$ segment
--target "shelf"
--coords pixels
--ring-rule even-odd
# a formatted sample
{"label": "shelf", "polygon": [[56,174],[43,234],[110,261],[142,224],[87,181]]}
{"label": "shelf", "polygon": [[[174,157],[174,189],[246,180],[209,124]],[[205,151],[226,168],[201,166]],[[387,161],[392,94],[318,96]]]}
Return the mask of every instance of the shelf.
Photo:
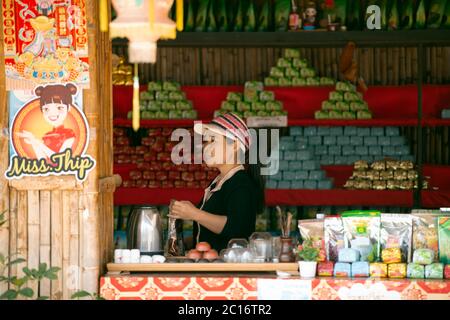
{"label": "shelf", "polygon": [[294,272],[298,271],[298,263],[151,263],[147,264],[143,263],[130,264],[124,263],[108,263],[107,268],[109,272],[274,272],[279,271],[290,272]]}
{"label": "shelf", "polygon": [[[357,31],[335,32],[328,32],[324,30],[317,30],[315,31],[281,32],[185,32],[177,33],[177,38],[174,40],[168,40],[158,41],[158,47],[229,47],[233,48],[250,47],[342,47],[350,41],[354,41],[359,46],[371,47],[382,46],[407,46],[416,47],[421,44],[424,45],[443,45],[450,44],[450,30],[410,30],[388,31]],[[126,45],[127,41],[124,39],[114,39],[113,45]]]}
{"label": "shelf", "polygon": [[[140,120],[140,127],[145,128],[162,128],[166,127],[170,128],[193,127],[194,121],[200,121],[202,120],[182,119],[166,119],[162,120]],[[124,127],[132,127],[132,120],[126,119],[117,118],[113,120],[113,126]]]}
{"label": "shelf", "polygon": [[[397,126],[410,127],[418,125],[418,120],[409,118],[407,119],[379,119],[357,120],[332,120],[334,119],[327,120],[305,119],[288,119],[288,126],[358,126],[365,127],[388,126]],[[141,120],[140,127],[145,128],[173,128],[192,127],[195,121],[202,121],[207,123],[211,121],[211,119],[167,119],[165,120]],[[421,124],[425,127],[450,126],[450,119],[424,119]],[[132,127],[132,120],[117,118],[113,120],[113,125],[119,127]]]}

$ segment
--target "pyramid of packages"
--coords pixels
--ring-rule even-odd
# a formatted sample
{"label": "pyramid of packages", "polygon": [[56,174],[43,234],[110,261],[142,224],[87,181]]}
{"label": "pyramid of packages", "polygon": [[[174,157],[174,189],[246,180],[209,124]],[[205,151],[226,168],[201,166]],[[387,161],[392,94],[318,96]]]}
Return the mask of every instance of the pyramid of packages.
{"label": "pyramid of packages", "polygon": [[356,87],[352,84],[348,82],[337,82],[336,85],[335,90],[329,93],[329,99],[322,102],[321,110],[315,111],[315,119],[319,120],[324,119],[341,119],[345,120],[358,119],[372,119],[372,114],[368,106],[367,102],[364,101],[361,93],[356,91]]}
{"label": "pyramid of packages", "polygon": [[260,117],[279,116],[287,115],[287,111],[283,110],[283,102],[275,100],[275,95],[273,91],[268,91],[264,90],[264,85],[262,82],[252,81],[247,81],[245,84],[244,93],[238,92],[229,92],[225,101],[222,101],[220,109],[216,111],[214,116],[227,113],[232,112],[242,118],[246,118],[256,116]]}
{"label": "pyramid of packages", "polygon": [[335,84],[335,80],[328,77],[318,77],[316,70],[308,65],[308,61],[300,56],[300,51],[297,49],[285,49],[284,56],[278,59],[277,65],[271,68],[270,72],[270,76],[265,78],[264,83],[267,86],[320,86],[318,85],[326,86]]}
{"label": "pyramid of packages", "polygon": [[[164,82],[149,82],[146,91],[142,91],[140,94],[140,103],[141,119],[145,120],[158,119],[197,119],[197,112],[193,108],[192,102],[186,99],[186,95],[181,89],[180,83],[166,81]],[[132,111],[128,111],[128,116],[129,120],[132,116]]]}

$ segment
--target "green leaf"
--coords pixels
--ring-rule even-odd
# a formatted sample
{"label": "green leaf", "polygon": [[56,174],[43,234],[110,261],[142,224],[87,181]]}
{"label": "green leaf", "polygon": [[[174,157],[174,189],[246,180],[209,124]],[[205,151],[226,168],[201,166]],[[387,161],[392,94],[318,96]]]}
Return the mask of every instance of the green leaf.
{"label": "green leaf", "polygon": [[45,263],[40,263],[39,266],[38,271],[39,269],[39,272],[45,273],[47,269],[47,264]]}
{"label": "green leaf", "polygon": [[32,276],[32,272],[28,267],[24,267],[22,270],[26,275],[30,277]]}
{"label": "green leaf", "polygon": [[47,296],[41,296],[36,299],[37,300],[47,300],[50,298]]}
{"label": "green leaf", "polygon": [[106,300],[106,299],[97,294],[95,296],[96,301],[97,300]]}
{"label": "green leaf", "polygon": [[0,263],[1,265],[5,264],[6,260],[4,255],[0,253]]}
{"label": "green leaf", "polygon": [[78,291],[74,293],[71,297],[71,299],[77,299],[85,297],[92,297],[92,296],[89,292],[82,290],[80,291]]}
{"label": "green leaf", "polygon": [[12,265],[21,263],[26,262],[26,260],[22,258],[19,258],[8,262],[7,265],[8,266],[12,266]]}
{"label": "green leaf", "polygon": [[34,292],[32,289],[27,287],[28,288],[24,288],[19,291],[19,294],[26,297],[31,298],[33,296]]}
{"label": "green leaf", "polygon": [[20,278],[13,278],[11,281],[12,284],[18,287],[24,286],[23,285],[27,282],[28,278],[27,277],[24,277]]}
{"label": "green leaf", "polygon": [[8,290],[1,295],[0,296],[0,300],[4,299],[13,300],[17,298],[18,294],[19,293],[15,290],[11,289],[9,290]]}

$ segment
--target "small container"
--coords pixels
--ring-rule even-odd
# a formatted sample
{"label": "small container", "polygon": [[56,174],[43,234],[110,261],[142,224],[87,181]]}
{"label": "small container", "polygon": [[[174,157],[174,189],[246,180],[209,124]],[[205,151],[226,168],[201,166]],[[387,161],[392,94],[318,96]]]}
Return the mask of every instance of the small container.
{"label": "small container", "polygon": [[130,262],[133,263],[139,263],[140,261],[140,250],[138,249],[132,249],[130,252]]}
{"label": "small container", "polygon": [[247,240],[242,238],[238,238],[236,239],[231,239],[228,243],[227,248],[248,248],[248,244],[249,245]]}
{"label": "small container", "polygon": [[123,250],[122,251],[122,263],[130,263],[131,261],[131,251],[129,249],[125,249]]}
{"label": "small container", "polygon": [[270,233],[266,232],[254,232],[250,237],[249,247],[252,251],[254,256],[255,262],[261,262],[261,263],[269,261],[272,259],[272,237]]}
{"label": "small container", "polygon": [[123,249],[116,249],[114,252],[114,263],[122,263],[123,257]]}
{"label": "small container", "polygon": [[272,262],[275,263],[279,263],[279,258],[281,251],[281,238],[279,237],[273,237],[272,240]]}
{"label": "small container", "polygon": [[316,274],[317,266],[317,262],[315,261],[300,261],[298,262],[299,266],[299,273],[301,278],[314,278]]}
{"label": "small container", "polygon": [[293,239],[289,237],[282,237],[280,238],[281,244],[281,248],[279,257],[279,261],[283,263],[294,262],[295,262],[295,258],[293,252]]}

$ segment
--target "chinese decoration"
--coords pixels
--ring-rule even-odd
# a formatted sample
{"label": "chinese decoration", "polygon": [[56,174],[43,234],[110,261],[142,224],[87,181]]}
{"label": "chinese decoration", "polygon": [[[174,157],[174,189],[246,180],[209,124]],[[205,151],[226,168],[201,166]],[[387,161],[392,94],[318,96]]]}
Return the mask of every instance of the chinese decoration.
{"label": "chinese decoration", "polygon": [[59,83],[74,83],[83,88],[87,88],[89,83],[88,39],[87,34],[86,0],[3,0],[2,4],[3,14],[3,32],[7,90],[31,90],[38,84]]}

